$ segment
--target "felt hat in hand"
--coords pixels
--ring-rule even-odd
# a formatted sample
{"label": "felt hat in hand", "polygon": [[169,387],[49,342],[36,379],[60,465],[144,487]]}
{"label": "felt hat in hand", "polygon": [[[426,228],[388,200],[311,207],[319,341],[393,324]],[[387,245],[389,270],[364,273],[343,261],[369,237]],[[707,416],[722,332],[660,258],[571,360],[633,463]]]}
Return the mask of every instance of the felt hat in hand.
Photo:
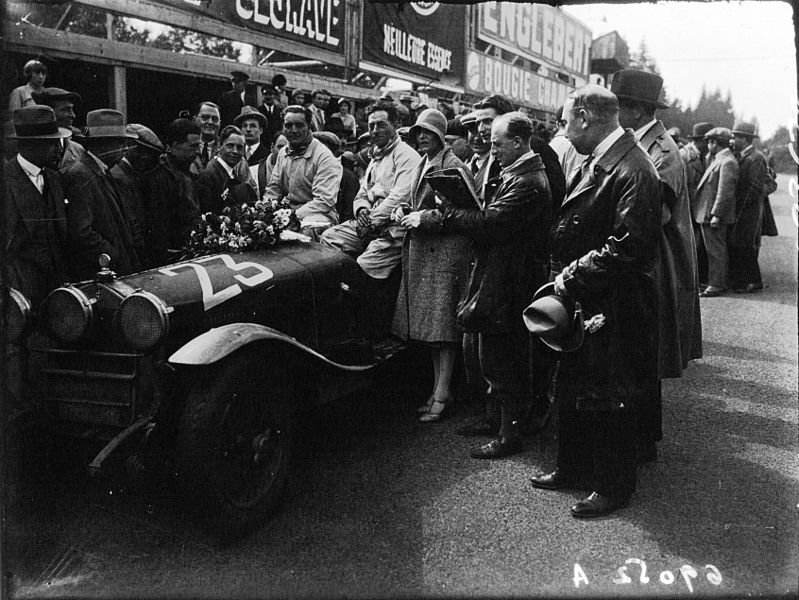
{"label": "felt hat in hand", "polygon": [[555,293],[553,282],[541,287],[535,294],[532,302],[523,312],[523,318],[525,325],[532,335],[539,337],[543,343],[554,350],[565,353],[577,351],[582,345],[584,338],[584,320],[580,303]]}

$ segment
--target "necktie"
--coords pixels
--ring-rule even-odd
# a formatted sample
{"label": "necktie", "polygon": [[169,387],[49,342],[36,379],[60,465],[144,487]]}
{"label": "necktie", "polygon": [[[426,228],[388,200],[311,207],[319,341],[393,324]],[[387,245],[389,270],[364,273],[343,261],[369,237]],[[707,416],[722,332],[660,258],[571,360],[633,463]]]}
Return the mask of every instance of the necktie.
{"label": "necktie", "polygon": [[595,157],[590,153],[585,159],[578,169],[573,170],[568,186],[569,193],[578,185],[581,180],[589,175],[591,163]]}
{"label": "necktie", "polygon": [[39,172],[32,180],[39,193],[43,195],[44,180],[41,169]]}
{"label": "necktie", "polygon": [[209,150],[209,144],[208,142],[204,142],[201,161],[202,161],[203,166],[207,166],[208,163],[210,159]]}
{"label": "necktie", "polygon": [[479,168],[477,160],[474,160],[472,163],[471,168],[472,174],[475,175],[476,175],[479,170]]}
{"label": "necktie", "polygon": [[250,157],[252,153],[252,151],[251,146],[247,145],[245,149],[245,157],[248,161]]}

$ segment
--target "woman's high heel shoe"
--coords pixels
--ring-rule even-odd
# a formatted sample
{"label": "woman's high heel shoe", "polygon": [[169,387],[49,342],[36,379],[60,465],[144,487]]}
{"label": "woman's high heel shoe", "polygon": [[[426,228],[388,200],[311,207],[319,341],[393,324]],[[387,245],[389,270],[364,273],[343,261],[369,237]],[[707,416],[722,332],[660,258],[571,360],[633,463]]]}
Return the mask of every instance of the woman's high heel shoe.
{"label": "woman's high heel shoe", "polygon": [[439,422],[443,417],[443,413],[447,405],[451,402],[452,398],[444,398],[442,399],[435,399],[430,409],[420,417],[419,421],[423,423]]}
{"label": "woman's high heel shoe", "polygon": [[435,396],[431,394],[426,403],[422,405],[417,408],[417,414],[423,414],[429,412],[435,400]]}

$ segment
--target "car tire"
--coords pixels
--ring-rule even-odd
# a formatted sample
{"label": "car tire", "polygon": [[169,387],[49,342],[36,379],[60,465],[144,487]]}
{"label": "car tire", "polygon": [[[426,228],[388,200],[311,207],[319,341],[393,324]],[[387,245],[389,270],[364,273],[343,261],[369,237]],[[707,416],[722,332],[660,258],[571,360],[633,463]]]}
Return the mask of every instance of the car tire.
{"label": "car tire", "polygon": [[202,515],[215,534],[224,539],[241,537],[274,513],[283,499],[292,465],[297,427],[295,385],[281,377],[277,382],[264,375],[264,357],[245,350],[227,358],[207,376],[196,379],[189,392],[179,422],[175,448],[177,472],[181,483],[188,493],[187,501],[193,505],[199,501]]}

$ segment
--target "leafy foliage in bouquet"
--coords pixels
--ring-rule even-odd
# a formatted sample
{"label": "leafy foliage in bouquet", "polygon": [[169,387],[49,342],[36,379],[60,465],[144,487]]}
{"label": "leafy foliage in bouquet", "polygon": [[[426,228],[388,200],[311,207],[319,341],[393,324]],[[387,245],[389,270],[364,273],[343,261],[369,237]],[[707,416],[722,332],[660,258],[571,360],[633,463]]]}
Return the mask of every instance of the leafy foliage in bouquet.
{"label": "leafy foliage in bouquet", "polygon": [[279,243],[283,231],[299,231],[299,222],[287,199],[276,201],[263,199],[251,204],[246,203],[226,206],[220,215],[209,212],[201,215],[192,229],[186,251],[187,257],[193,257],[221,252],[238,252],[261,249]]}

